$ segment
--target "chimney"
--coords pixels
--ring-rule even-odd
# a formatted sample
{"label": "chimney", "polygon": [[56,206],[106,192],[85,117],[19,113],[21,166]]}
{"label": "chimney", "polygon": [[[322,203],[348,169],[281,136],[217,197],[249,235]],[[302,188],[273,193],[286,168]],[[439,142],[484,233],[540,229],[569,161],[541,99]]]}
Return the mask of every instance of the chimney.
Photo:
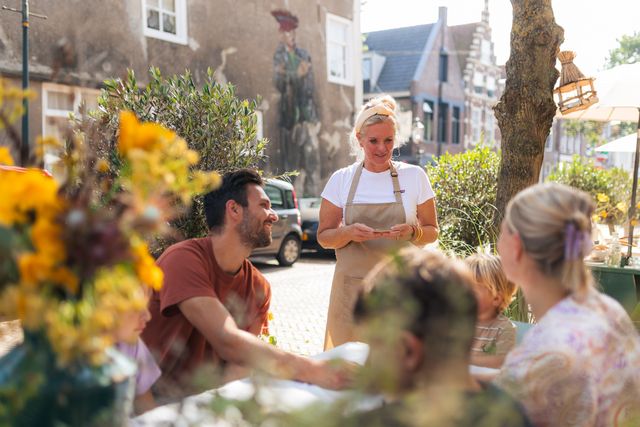
{"label": "chimney", "polygon": [[445,6],[440,6],[438,10],[439,11],[439,15],[438,20],[440,22],[445,26],[447,25],[447,7]]}

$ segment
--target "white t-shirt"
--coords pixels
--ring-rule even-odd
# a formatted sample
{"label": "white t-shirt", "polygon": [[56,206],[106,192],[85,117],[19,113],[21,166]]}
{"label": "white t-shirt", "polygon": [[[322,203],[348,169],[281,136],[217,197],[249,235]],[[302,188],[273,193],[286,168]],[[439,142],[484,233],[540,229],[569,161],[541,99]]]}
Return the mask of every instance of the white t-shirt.
{"label": "white t-shirt", "polygon": [[[418,166],[400,162],[393,162],[397,170],[400,187],[402,191],[401,196],[406,216],[406,223],[412,224],[417,222],[417,206],[434,197],[434,193],[424,169]],[[353,204],[376,203],[387,203],[395,201],[392,179],[389,170],[380,173],[376,173],[363,169],[353,200]],[[345,214],[344,209],[346,205],[350,187],[357,168],[361,166],[361,161],[334,172],[328,181],[320,197],[343,209],[343,219]]]}

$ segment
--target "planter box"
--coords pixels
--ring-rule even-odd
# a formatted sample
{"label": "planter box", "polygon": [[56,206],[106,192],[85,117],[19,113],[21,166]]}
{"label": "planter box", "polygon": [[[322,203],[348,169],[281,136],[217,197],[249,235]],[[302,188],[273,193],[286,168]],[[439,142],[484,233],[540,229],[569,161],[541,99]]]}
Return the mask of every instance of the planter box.
{"label": "planter box", "polygon": [[640,325],[640,306],[638,303],[640,300],[640,270],[633,268],[623,268],[606,266],[601,264],[587,264],[590,268],[597,284],[601,291],[619,301],[635,322],[636,326]]}

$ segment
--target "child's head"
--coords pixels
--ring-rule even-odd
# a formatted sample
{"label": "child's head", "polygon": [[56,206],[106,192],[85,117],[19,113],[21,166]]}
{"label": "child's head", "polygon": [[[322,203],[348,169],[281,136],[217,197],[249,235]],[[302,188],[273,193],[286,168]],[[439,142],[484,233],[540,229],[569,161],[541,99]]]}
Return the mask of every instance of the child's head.
{"label": "child's head", "polygon": [[137,295],[144,304],[140,305],[139,309],[118,314],[116,321],[117,326],[115,335],[117,343],[118,342],[134,343],[139,337],[146,325],[151,318],[147,305],[148,300],[151,295],[151,288],[145,285],[141,285],[139,291],[141,295]]}
{"label": "child's head", "polygon": [[500,259],[498,256],[482,253],[476,253],[466,258],[465,262],[472,272],[475,280],[474,286],[478,302],[479,314],[491,307],[495,310],[496,316],[505,310],[509,305],[516,290],[515,284],[509,281],[503,271]]}

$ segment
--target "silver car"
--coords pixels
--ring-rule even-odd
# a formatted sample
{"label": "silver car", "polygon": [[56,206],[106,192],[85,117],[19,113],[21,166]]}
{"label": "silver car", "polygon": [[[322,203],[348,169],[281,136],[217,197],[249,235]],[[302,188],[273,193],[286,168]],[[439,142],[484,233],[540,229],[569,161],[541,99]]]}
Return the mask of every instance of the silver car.
{"label": "silver car", "polygon": [[279,264],[283,266],[290,266],[299,259],[302,249],[301,240],[302,242],[301,217],[294,188],[290,183],[280,180],[274,179],[270,179],[266,181],[264,189],[270,199],[273,210],[278,214],[279,220],[272,225],[272,242],[270,246],[263,248],[258,248],[253,251],[251,256],[256,256],[271,255],[275,256]]}

